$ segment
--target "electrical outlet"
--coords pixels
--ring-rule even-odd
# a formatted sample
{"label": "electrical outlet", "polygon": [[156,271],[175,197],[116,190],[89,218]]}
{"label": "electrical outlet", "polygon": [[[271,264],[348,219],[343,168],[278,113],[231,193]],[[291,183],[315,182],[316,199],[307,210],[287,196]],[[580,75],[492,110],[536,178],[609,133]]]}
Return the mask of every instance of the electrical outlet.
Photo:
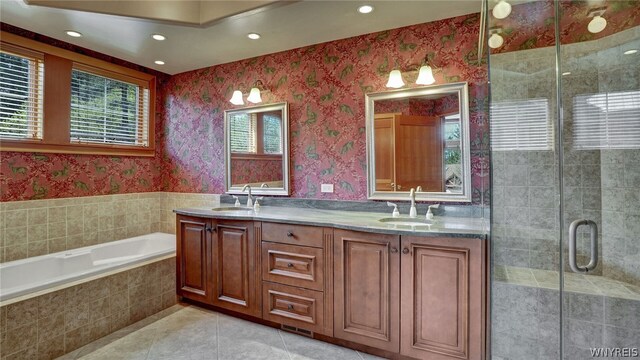
{"label": "electrical outlet", "polygon": [[324,193],[333,193],[334,191],[334,185],[332,184],[321,184],[321,192]]}

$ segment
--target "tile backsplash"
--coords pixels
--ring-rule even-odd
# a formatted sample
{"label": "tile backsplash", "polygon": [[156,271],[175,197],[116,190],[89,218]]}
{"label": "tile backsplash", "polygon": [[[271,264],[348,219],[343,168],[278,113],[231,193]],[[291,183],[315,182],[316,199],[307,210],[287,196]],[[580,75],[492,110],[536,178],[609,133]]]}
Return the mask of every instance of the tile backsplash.
{"label": "tile backsplash", "polygon": [[158,192],[153,192],[40,200],[20,201],[0,203],[0,262],[10,261],[132,237],[154,232],[175,233],[175,217],[172,211],[175,207],[196,206],[216,206],[219,202],[219,195]]}

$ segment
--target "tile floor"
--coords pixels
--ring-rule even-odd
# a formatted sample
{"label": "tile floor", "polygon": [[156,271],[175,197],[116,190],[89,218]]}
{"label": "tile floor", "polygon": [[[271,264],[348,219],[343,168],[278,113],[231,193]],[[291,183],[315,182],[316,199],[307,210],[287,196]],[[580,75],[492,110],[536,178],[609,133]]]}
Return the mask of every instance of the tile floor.
{"label": "tile floor", "polygon": [[[634,300],[640,300],[640,287],[627,283],[601,276],[593,275],[584,275],[569,273],[565,273],[565,290],[578,293],[598,295]],[[554,289],[559,289],[559,272],[553,271],[507,266],[494,266],[494,280],[500,282],[535,287]]]}
{"label": "tile floor", "polygon": [[178,304],[146,319],[98,340],[60,358],[62,360],[80,359],[87,360],[95,360],[99,359],[110,360],[124,359],[129,360],[174,360],[185,359],[194,360],[198,359],[243,360],[253,359],[278,360],[349,360],[382,359],[371,355],[285,332],[190,305]]}

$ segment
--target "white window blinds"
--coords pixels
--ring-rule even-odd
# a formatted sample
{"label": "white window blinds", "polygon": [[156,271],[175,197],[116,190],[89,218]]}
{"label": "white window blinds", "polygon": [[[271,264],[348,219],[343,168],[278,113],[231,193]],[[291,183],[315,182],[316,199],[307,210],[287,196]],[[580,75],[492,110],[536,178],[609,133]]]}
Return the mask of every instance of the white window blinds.
{"label": "white window blinds", "polygon": [[257,153],[257,139],[256,135],[257,129],[257,119],[255,114],[245,114],[235,114],[230,116],[230,150],[234,153]]}
{"label": "white window blinds", "polygon": [[527,99],[492,103],[490,111],[491,146],[493,150],[549,150],[553,149],[553,133],[552,124],[549,117],[549,108],[548,99]]}
{"label": "white window blinds", "polygon": [[640,148],[640,91],[626,91],[622,92],[616,92],[592,94],[585,94],[574,97],[574,118],[572,139],[574,148],[579,149],[635,149]]}
{"label": "white window blinds", "polygon": [[281,117],[269,114],[265,114],[262,116],[263,126],[263,136],[264,154],[282,154]]}
{"label": "white window blinds", "polygon": [[74,69],[72,73],[71,94],[71,142],[81,142],[141,146],[148,146],[149,91],[141,86]]}
{"label": "white window blinds", "polygon": [[0,138],[27,139],[42,139],[43,103],[43,76],[44,72],[42,56],[29,57],[1,51],[0,56]]}

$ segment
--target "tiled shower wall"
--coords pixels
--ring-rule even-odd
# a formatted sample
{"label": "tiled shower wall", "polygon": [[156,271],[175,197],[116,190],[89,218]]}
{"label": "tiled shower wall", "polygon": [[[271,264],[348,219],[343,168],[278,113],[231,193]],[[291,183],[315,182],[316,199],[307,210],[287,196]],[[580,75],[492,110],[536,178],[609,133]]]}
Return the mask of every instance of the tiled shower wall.
{"label": "tiled shower wall", "polygon": [[198,206],[215,206],[219,204],[219,195],[211,194],[196,194],[155,192],[97,196],[8,202],[0,203],[0,262],[10,261],[62,251],[157,232],[175,233],[175,217],[172,210],[179,207]]}
{"label": "tiled shower wall", "polygon": [[[600,40],[563,45],[561,49],[563,72],[572,72],[561,79],[564,109],[564,211],[566,222],[563,230],[567,233],[568,223],[576,219],[592,219],[598,224],[600,261],[595,273],[637,285],[640,284],[640,192],[640,149],[614,150],[576,150],[571,141],[573,125],[573,100],[576,95],[631,90],[637,91],[640,87],[640,70],[631,56],[620,56],[622,46],[637,48],[640,44],[640,28],[635,27]],[[544,151],[492,151],[493,168],[493,229],[495,264],[551,270],[558,270],[559,219],[558,215],[559,199],[556,149]],[[555,68],[554,47],[536,49],[492,55],[492,101],[532,99],[548,99],[551,120],[555,122]],[[588,234],[582,233],[578,245],[579,264],[588,262]]]}

